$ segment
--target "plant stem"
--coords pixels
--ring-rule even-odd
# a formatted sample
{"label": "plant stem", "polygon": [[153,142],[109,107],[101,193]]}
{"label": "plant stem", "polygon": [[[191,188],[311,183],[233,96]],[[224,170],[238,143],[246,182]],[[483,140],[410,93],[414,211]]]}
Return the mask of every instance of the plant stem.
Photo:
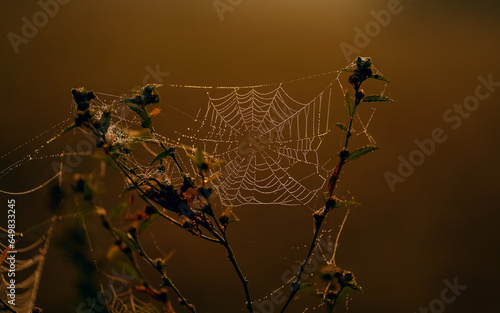
{"label": "plant stem", "polygon": [[299,283],[306,266],[308,263],[312,255],[317,243],[317,238],[319,234],[320,230],[320,226],[317,226],[310,247],[305,260],[301,265],[300,270],[294,284],[292,288],[292,290],[284,306],[280,312],[281,313],[283,313],[288,306],[291,301],[294,297],[299,289],[297,284]]}
{"label": "plant stem", "polygon": [[[351,117],[348,129],[346,136],[346,140],[345,143],[344,148],[347,149],[349,140],[351,136],[351,133],[352,125],[356,109],[360,102],[359,98],[356,95],[355,98],[355,103],[353,112],[353,116]],[[359,91],[360,86],[356,87],[355,88],[355,96]]]}
{"label": "plant stem", "polygon": [[[322,225],[325,220],[329,210],[329,209],[325,204],[325,208],[321,217],[317,224],[309,250],[304,261],[301,266],[300,270],[294,284],[293,285],[292,290],[280,313],[284,312],[292,300],[300,289],[300,280],[303,274],[304,270],[313,254],[314,251],[317,245],[317,239]],[[330,179],[329,186],[329,196],[332,196],[340,176],[341,170],[346,161],[347,156],[339,154],[339,161],[333,171]],[[351,133],[353,121],[356,109],[360,102],[356,96],[355,98],[355,103],[353,113],[351,117],[350,116],[350,121],[343,150],[347,151],[349,140]],[[357,94],[360,87],[354,89]]]}
{"label": "plant stem", "polygon": [[168,277],[163,273],[163,269],[158,267],[151,258],[147,255],[145,251],[142,247],[139,241],[135,236],[134,234],[134,238],[139,247],[140,251],[140,255],[151,265],[161,274],[162,278],[166,279],[169,283],[169,287],[175,292],[180,299],[182,304],[188,308],[192,313],[196,313],[196,310],[194,306],[187,301],[169,277]]}
{"label": "plant stem", "polygon": [[225,234],[223,232],[224,241],[223,243],[221,242],[225,247],[228,253],[228,257],[238,275],[239,278],[243,286],[247,302],[246,306],[249,312],[253,313],[253,308],[250,294],[248,286],[248,281],[244,276],[237,262],[231,247],[227,241]]}
{"label": "plant stem", "polygon": [[[119,167],[122,172],[132,183],[141,193],[144,196],[140,197],[148,204],[154,207],[149,199],[145,194],[145,193],[137,183],[135,182],[126,169],[116,158],[112,157],[112,159],[117,166]],[[157,213],[164,218],[171,222],[175,225],[180,227],[183,229],[185,229],[183,225],[179,222],[171,217],[158,210],[157,209]],[[213,242],[220,242],[217,240],[204,235],[199,235],[200,238]]]}
{"label": "plant stem", "polygon": [[[153,126],[151,126],[150,130],[151,132],[157,140],[162,148],[166,151],[168,150],[163,143],[156,132]],[[171,155],[171,157],[179,170],[181,174],[185,172],[184,171],[182,167],[178,162],[175,156],[176,155]]]}
{"label": "plant stem", "polygon": [[[215,236],[219,239],[219,243],[225,247],[228,254],[228,257],[240,280],[244,289],[246,300],[247,302],[246,307],[250,313],[253,313],[253,308],[250,293],[248,286],[248,280],[244,276],[237,262],[233,251],[228,241],[224,230],[217,219],[217,218],[213,217],[214,222],[221,233],[222,237],[214,231],[213,232]],[[207,204],[210,205],[210,202],[208,198],[206,198]],[[204,184],[203,174],[202,176],[203,186]]]}

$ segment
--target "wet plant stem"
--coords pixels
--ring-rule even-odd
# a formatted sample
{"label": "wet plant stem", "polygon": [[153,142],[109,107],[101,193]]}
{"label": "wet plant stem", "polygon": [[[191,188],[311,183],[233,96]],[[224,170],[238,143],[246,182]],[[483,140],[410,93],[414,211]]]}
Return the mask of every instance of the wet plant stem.
{"label": "wet plant stem", "polygon": [[[153,207],[155,206],[151,203],[151,201],[146,196],[144,191],[135,181],[130,175],[128,171],[116,158],[112,158],[113,161],[119,168],[125,176],[136,188],[142,194],[141,197],[146,203]],[[171,217],[165,214],[159,210],[156,210],[159,215],[164,218],[171,222],[175,225],[182,228],[183,229],[185,229],[183,225],[179,222]],[[199,235],[199,237],[205,240],[218,243],[220,241],[219,240],[209,237],[205,235]]]}
{"label": "wet plant stem", "polygon": [[[254,313],[253,309],[252,302],[248,285],[248,281],[243,274],[238,264],[234,253],[227,239],[225,231],[222,227],[216,217],[212,216],[213,219],[217,227],[221,234],[221,235],[214,231],[213,233],[218,239],[220,244],[224,246],[228,254],[228,258],[233,266],[240,280],[243,287],[247,303],[246,302],[246,307],[250,313]],[[207,204],[210,205],[210,202],[208,198],[206,198]],[[204,178],[202,174],[202,179],[204,186]]]}
{"label": "wet plant stem", "polygon": [[196,313],[196,310],[194,306],[187,301],[169,277],[164,274],[162,266],[158,266],[146,253],[135,234],[133,235],[132,235],[139,248],[139,255],[145,259],[148,263],[160,273],[163,281],[167,281],[168,283],[168,287],[170,287],[176,294],[179,298],[181,303],[189,309],[192,313]]}
{"label": "wet plant stem", "polygon": [[[156,132],[153,126],[152,128],[149,128],[150,131],[156,139],[162,148],[166,151],[168,150],[163,143]],[[179,171],[182,175],[184,172],[183,168],[182,167],[178,162],[174,154],[172,154],[171,157],[179,170]]]}
{"label": "wet plant stem", "polygon": [[254,313],[253,309],[250,293],[248,286],[248,281],[244,276],[237,262],[233,251],[231,247],[227,241],[225,234],[223,234],[224,240],[224,241],[220,243],[225,247],[228,253],[228,257],[234,268],[243,286],[245,294],[246,300],[247,300],[246,307],[250,313]]}
{"label": "wet plant stem", "polygon": [[[311,244],[305,259],[301,265],[300,269],[289,296],[280,313],[284,312],[297,293],[300,289],[300,281],[305,269],[311,258],[318,243],[318,238],[321,228],[329,211],[329,209],[326,205],[320,218],[317,222],[316,227]],[[353,112],[351,117],[346,135],[345,145],[339,154],[339,160],[331,175],[329,183],[329,197],[333,196],[336,184],[340,177],[341,170],[347,159],[349,153],[342,153],[343,151],[347,151],[350,135],[351,137],[352,126],[355,114],[355,111],[361,100],[356,97]],[[358,92],[360,87],[355,88],[356,93]]]}

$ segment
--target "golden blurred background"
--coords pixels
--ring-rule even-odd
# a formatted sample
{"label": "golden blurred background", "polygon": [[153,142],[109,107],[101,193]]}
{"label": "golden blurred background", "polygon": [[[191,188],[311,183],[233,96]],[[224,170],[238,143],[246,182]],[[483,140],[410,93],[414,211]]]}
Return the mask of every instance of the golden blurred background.
{"label": "golden blurred background", "polygon": [[[162,83],[219,86],[234,86],[279,82],[344,68],[358,54],[371,57],[375,66],[392,80],[385,94],[395,99],[395,103],[378,105],[369,130],[381,149],[345,169],[341,182],[344,196],[351,195],[364,205],[352,210],[343,232],[337,258],[338,265],[353,271],[365,293],[355,294],[349,304],[349,312],[415,312],[440,298],[446,280],[468,286],[464,292],[444,308],[449,312],[499,312],[500,306],[497,300],[500,256],[498,194],[500,181],[498,121],[500,117],[498,83],[500,79],[500,39],[499,3],[492,1],[475,1],[384,0],[334,1],[328,0],[178,1],[57,1],[59,7],[29,38],[23,37],[23,25],[42,9],[37,1],[1,1],[0,13],[3,38],[0,42],[2,111],[0,115],[2,146],[0,164],[3,169],[29,154],[63,126],[58,123],[72,117],[71,88],[84,86],[88,89],[119,95],[142,83],[148,68],[159,67],[164,74]],[[312,222],[309,209],[297,207],[259,206],[239,208],[237,213],[242,222],[233,225],[229,233],[243,270],[248,277],[254,298],[261,298],[282,285],[281,274],[304,257],[311,237]],[[168,266],[173,279],[201,313],[242,312],[244,307],[239,282],[221,248],[200,241],[179,230],[161,226],[155,228],[164,251],[177,250]],[[36,304],[49,312],[75,312],[74,305],[80,303],[75,286],[78,274],[65,258],[62,249],[52,248],[48,255]],[[406,159],[418,148],[414,141],[429,138],[435,128],[441,128],[446,137],[412,174],[390,188],[384,175],[388,171],[398,175],[399,155]],[[28,162],[0,179],[0,190],[18,191],[38,186],[53,175],[50,158],[32,164]],[[51,215],[47,209],[48,187],[25,196],[16,196],[19,227],[28,228]],[[319,303],[317,297],[307,296],[292,304],[288,312],[300,312]],[[472,110],[449,112],[455,108],[471,97],[482,98]],[[188,103],[182,110],[193,112],[206,105],[206,101]],[[392,12],[384,25],[373,26],[381,11]],[[372,35],[363,40],[355,37],[357,27],[365,32],[367,25]],[[478,94],[479,76],[493,81]],[[119,194],[122,186],[118,177],[108,193]],[[329,226],[336,230],[344,211],[339,211]],[[47,149],[56,153],[66,142],[59,140]],[[359,51],[346,55],[342,50],[346,43]],[[163,113],[174,121],[176,112],[164,108]],[[169,106],[167,87],[158,89]],[[101,245],[113,243],[109,236]],[[6,213],[0,215],[3,226]]]}

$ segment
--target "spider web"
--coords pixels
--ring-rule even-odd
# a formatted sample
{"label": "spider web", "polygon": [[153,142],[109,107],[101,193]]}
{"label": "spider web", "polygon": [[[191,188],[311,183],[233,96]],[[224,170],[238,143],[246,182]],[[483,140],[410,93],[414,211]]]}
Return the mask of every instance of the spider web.
{"label": "spider web", "polygon": [[[334,130],[337,123],[345,120],[345,110],[340,110],[333,100],[335,96],[342,101],[345,90],[340,81],[340,70],[282,83],[252,86],[211,88],[202,86],[180,86],[191,88],[205,88],[208,100],[207,105],[192,119],[199,123],[199,127],[188,134],[178,134],[191,145],[182,145],[188,154],[196,147],[201,147],[211,158],[226,161],[216,170],[222,174],[215,185],[223,201],[236,207],[247,205],[265,205],[306,206],[313,207],[312,203],[323,188],[332,169],[332,148],[326,154],[329,159],[324,159],[320,151],[327,136]],[[305,101],[291,94],[297,83],[324,75],[333,76],[333,80],[323,89]],[[364,137],[364,143],[374,145],[375,141],[367,131],[375,112],[373,108],[369,115],[363,118],[357,114],[353,130],[353,137]]]}
{"label": "spider web", "polygon": [[163,312],[153,305],[153,304],[145,302],[136,297],[130,289],[127,290],[121,293],[117,293],[115,289],[111,286],[111,290],[113,297],[113,301],[107,306],[109,313],[159,313]]}
{"label": "spider web", "polygon": [[[208,158],[225,161],[212,172],[218,177],[213,183],[224,203],[236,207],[247,205],[265,205],[306,206],[313,207],[312,202],[323,188],[328,176],[334,165],[333,161],[336,157],[332,151],[337,151],[335,140],[340,145],[341,131],[337,139],[327,138],[334,130],[337,123],[346,121],[346,115],[342,103],[345,90],[340,80],[341,71],[333,71],[279,83],[248,86],[220,87],[183,85],[167,85],[167,89],[203,89],[206,94],[206,104],[195,114],[190,114],[186,108],[180,109],[169,103],[160,115],[169,123],[173,120],[163,112],[175,110],[181,115],[189,117],[188,123],[195,126],[176,129],[173,134],[161,137],[168,145],[176,147],[179,154],[184,153],[179,160],[185,168],[190,168],[192,174],[196,175],[197,171],[187,155],[193,153],[196,147],[202,147]],[[60,131],[70,119],[69,118],[0,157],[0,161],[24,146],[56,130],[56,134],[30,153],[0,171],[0,179],[4,179],[11,172],[26,164],[47,160],[57,160],[51,164],[55,170],[51,176],[42,183],[26,190],[13,191],[0,188],[0,193],[11,195],[23,195],[37,191],[57,179],[61,180],[64,169],[65,158],[72,156],[86,157],[92,154],[92,148],[85,151],[74,150],[41,154],[44,150],[60,137]],[[127,144],[130,140],[122,130],[137,126],[138,119],[125,110],[121,110],[113,117],[118,120],[111,125],[110,132],[114,134],[115,141]],[[352,132],[353,137],[363,137],[362,143],[374,145],[375,141],[368,131],[376,109],[372,109],[369,115],[361,117],[357,112]],[[306,90],[293,94],[300,84],[319,77],[333,77],[320,91],[312,95]],[[150,177],[157,175],[156,169],[148,169],[149,161],[143,156],[129,159],[131,168],[146,169],[145,176]],[[171,162],[167,171],[167,182],[174,184],[182,181]],[[121,96],[97,92],[100,97],[109,97],[108,105],[120,106]],[[326,139],[328,140],[326,153],[320,153]],[[148,153],[154,157],[158,152],[147,149]],[[354,61],[347,68],[355,67]],[[386,90],[384,84],[381,94]]]}
{"label": "spider web", "polygon": [[[318,176],[322,181],[326,179],[327,171],[319,161],[318,150],[325,136],[330,132],[329,117],[333,84],[329,86],[312,100],[306,103],[295,100],[281,84],[269,91],[261,91],[255,88],[235,88],[222,97],[216,97],[207,92],[209,101],[199,133],[206,135],[197,138],[205,150],[216,159],[229,160],[219,168],[223,174],[219,188],[219,192],[225,201],[232,203],[235,207],[243,205],[253,205],[276,204],[293,206],[298,205],[306,205],[313,200],[321,185],[315,188],[308,187],[302,181],[312,176]],[[313,173],[305,177],[296,177],[293,172],[300,164],[312,169]]]}
{"label": "spider web", "polygon": [[[31,312],[34,306],[38,290],[47,253],[49,249],[50,242],[56,218],[52,218],[49,228],[45,234],[33,243],[24,247],[15,249],[16,267],[16,289],[15,308],[17,312]],[[8,276],[10,262],[6,258],[0,266],[0,298],[7,303],[9,299],[7,295],[8,293],[7,289],[10,279]],[[7,238],[7,231],[0,227],[0,236]],[[7,244],[0,242],[1,251],[4,252],[7,248]],[[24,241],[21,237],[20,242]]]}
{"label": "spider web", "polygon": [[[279,83],[248,86],[217,87],[184,85],[166,85],[167,89],[200,90],[206,94],[205,105],[194,115],[169,103],[160,115],[167,121],[172,119],[163,112],[174,111],[188,118],[190,125],[196,126],[175,129],[174,133],[161,138],[169,145],[176,147],[180,155],[179,162],[194,174],[198,171],[186,155],[194,153],[196,147],[202,147],[210,159],[226,161],[211,171],[217,177],[213,182],[223,203],[237,207],[248,205],[274,205],[315,207],[313,202],[323,188],[336,159],[335,153],[340,145],[340,137],[336,140],[329,137],[336,129],[336,124],[347,119],[342,103],[343,96],[346,90],[340,80],[340,70]],[[11,195],[23,195],[32,193],[44,188],[55,179],[62,180],[64,169],[64,159],[69,156],[90,156],[93,151],[67,151],[47,152],[47,148],[59,140],[60,132],[71,119],[70,117],[0,157],[0,160],[39,140],[44,140],[35,150],[0,171],[0,180],[6,180],[8,174],[28,164],[40,161],[55,161],[58,165],[55,172],[41,182],[25,190],[8,190],[0,189],[0,193]],[[50,232],[25,250],[32,253],[32,257],[18,263],[18,270],[33,271],[19,287],[25,290],[15,298],[23,308],[33,308],[50,239]],[[108,308],[112,312],[156,312],[156,308],[140,301],[129,291],[117,295],[113,289],[113,301]],[[368,130],[375,113],[373,108],[365,117],[356,113],[353,136],[366,144],[376,144]],[[138,119],[123,112],[113,117],[117,120],[109,129],[115,136],[115,142],[131,140],[119,131],[137,125]],[[142,168],[146,177],[156,177],[159,171],[148,167],[152,156],[156,156],[157,152],[149,150],[149,159],[143,156],[129,159],[130,168]],[[296,85],[312,81],[318,77],[330,77],[319,92],[306,92]],[[175,184],[181,181],[176,168],[170,162],[165,170],[167,182]],[[122,96],[96,92],[102,100],[108,96],[108,105],[118,105]],[[6,280],[2,273],[2,282],[0,286],[0,297],[6,298]],[[324,147],[328,153],[327,159],[322,159]],[[385,92],[385,84],[379,94]]]}

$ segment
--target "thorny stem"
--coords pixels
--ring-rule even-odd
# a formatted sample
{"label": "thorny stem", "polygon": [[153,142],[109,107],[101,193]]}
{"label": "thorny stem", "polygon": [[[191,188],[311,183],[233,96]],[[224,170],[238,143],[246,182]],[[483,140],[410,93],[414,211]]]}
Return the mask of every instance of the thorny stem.
{"label": "thorny stem", "polygon": [[[303,274],[304,270],[313,254],[318,242],[318,237],[322,225],[325,220],[329,210],[329,209],[325,204],[325,208],[322,215],[316,225],[316,227],[310,247],[310,248],[303,263],[301,265],[300,270],[294,283],[291,291],[289,296],[280,313],[284,312],[292,300],[300,289],[300,280]],[[332,173],[329,183],[329,196],[331,197],[335,189],[336,184],[339,179],[342,168],[346,161],[348,155],[339,153],[339,161],[335,167]],[[359,98],[355,96],[355,103],[353,113],[350,119],[348,130],[346,134],[346,138],[344,147],[342,151],[347,151],[349,140],[351,133],[353,121],[356,109],[360,102]],[[359,91],[360,85],[354,88],[356,93]]]}

